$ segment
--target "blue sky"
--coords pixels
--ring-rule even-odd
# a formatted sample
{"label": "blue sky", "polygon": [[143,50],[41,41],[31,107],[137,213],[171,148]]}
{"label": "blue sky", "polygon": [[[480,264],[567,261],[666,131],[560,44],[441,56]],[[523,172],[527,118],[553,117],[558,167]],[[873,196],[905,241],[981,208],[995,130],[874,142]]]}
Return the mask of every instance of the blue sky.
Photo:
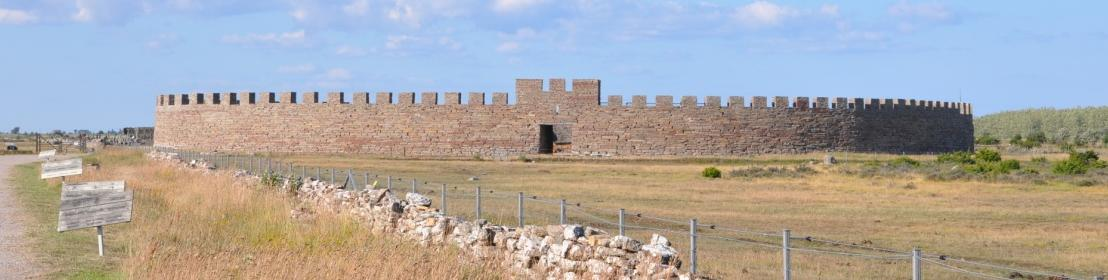
{"label": "blue sky", "polygon": [[31,130],[91,128],[95,130],[152,124],[155,95],[164,93],[252,91],[511,91],[515,78],[602,78],[604,94],[873,97],[960,100],[974,103],[977,115],[1022,108],[1108,105],[1108,21],[1103,14],[1108,7],[1105,1],[741,1],[455,0],[433,1],[389,0],[297,1],[171,0],[125,1],[70,0],[0,1],[0,131],[16,126]]}

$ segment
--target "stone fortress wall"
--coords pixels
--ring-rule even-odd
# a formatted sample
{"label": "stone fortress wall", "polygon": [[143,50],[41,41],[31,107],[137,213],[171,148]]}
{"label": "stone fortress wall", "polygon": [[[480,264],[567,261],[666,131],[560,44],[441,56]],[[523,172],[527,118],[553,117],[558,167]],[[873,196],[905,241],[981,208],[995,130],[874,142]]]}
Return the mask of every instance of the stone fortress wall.
{"label": "stone fortress wall", "polygon": [[508,93],[493,93],[489,101],[482,92],[468,93],[465,104],[460,92],[353,93],[331,92],[323,100],[320,93],[268,92],[206,93],[159,95],[156,101],[154,146],[210,151],[308,153],[349,153],[425,157],[452,156],[462,157],[549,153],[551,145],[558,153],[624,156],[730,156],[775,153],[793,153],[839,151],[902,153],[937,153],[973,149],[972,105],[965,103],[897,99],[752,97],[749,103],[743,97],[731,96],[722,105],[720,96],[683,96],[676,102],[672,96],[660,95],[648,104],[646,96],[632,96],[628,102],[621,96],[607,96],[606,102],[601,102],[600,80],[573,80],[568,90],[564,79],[551,79],[547,85],[540,79],[517,79],[515,104],[509,104]]}

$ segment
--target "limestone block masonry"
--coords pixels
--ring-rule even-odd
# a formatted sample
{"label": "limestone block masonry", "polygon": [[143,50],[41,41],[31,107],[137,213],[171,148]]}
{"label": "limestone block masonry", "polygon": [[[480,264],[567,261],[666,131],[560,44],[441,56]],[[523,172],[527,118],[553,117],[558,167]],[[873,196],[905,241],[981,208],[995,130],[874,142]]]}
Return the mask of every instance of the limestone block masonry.
{"label": "limestone block masonry", "polygon": [[545,87],[542,79],[516,79],[516,103],[509,103],[508,93],[450,93],[416,92],[341,93],[251,92],[171,94],[156,97],[154,146],[196,150],[232,152],[351,153],[416,157],[454,156],[459,157],[527,154],[550,151],[539,147],[557,145],[558,153],[622,156],[729,156],[759,154],[841,151],[921,154],[973,150],[972,105],[964,103],[901,99],[826,98],[753,96],[747,104],[744,97],[684,96],[675,101],[673,96],[659,95],[650,103],[645,96],[610,96],[602,103],[600,80],[573,80],[568,90],[564,79],[551,79]]}

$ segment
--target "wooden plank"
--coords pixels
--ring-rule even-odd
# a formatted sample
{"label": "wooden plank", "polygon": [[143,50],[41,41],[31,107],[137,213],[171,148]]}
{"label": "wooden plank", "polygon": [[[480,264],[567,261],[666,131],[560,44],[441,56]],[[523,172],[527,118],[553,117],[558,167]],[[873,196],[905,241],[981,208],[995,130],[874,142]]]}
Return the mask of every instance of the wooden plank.
{"label": "wooden plank", "polygon": [[38,158],[41,159],[46,159],[52,157],[56,155],[56,150],[52,149],[50,150],[42,151],[38,154]]}
{"label": "wooden plank", "polygon": [[64,184],[62,187],[62,192],[63,198],[67,192],[95,191],[104,191],[106,190],[123,191],[125,187],[125,181],[98,181],[96,182],[87,182],[72,184]]}
{"label": "wooden plank", "polygon": [[64,210],[59,212],[58,227],[59,232],[119,223],[131,222],[133,200],[128,200],[112,203]]}
{"label": "wooden plank", "polygon": [[133,200],[133,192],[128,190],[124,192],[116,191],[94,191],[80,192],[81,196],[77,196],[63,197],[60,204],[59,210],[62,211],[79,208],[108,204],[125,201],[129,201]]}
{"label": "wooden plank", "polygon": [[53,162],[43,162],[41,179],[45,179],[65,176],[69,176],[82,174],[82,160],[79,158]]}

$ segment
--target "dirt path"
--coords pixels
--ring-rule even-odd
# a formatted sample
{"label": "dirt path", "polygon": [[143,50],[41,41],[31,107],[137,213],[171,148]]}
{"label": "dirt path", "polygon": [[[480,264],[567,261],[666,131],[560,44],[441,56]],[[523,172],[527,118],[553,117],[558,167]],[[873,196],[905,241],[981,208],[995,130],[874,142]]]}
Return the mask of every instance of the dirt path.
{"label": "dirt path", "polygon": [[9,181],[12,168],[17,165],[35,161],[37,157],[33,155],[22,155],[20,156],[0,156],[0,279],[23,279],[40,277],[28,249],[28,241],[25,236],[25,224],[31,222],[23,212],[15,195],[15,190]]}

